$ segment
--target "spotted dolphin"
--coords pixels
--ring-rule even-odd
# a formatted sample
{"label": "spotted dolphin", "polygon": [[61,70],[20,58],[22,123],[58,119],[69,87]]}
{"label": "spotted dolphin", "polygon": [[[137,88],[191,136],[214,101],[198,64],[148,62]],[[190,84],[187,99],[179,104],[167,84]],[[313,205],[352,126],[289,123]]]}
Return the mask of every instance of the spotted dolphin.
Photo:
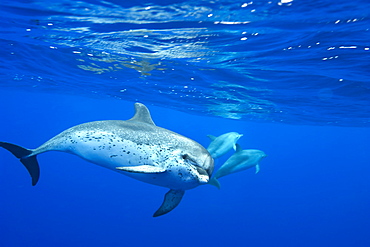
{"label": "spotted dolphin", "polygon": [[216,137],[212,135],[207,135],[211,140],[211,142],[207,149],[211,155],[214,159],[218,158],[225,154],[230,150],[233,148],[235,151],[236,147],[235,144],[243,135],[236,132],[229,132],[224,134],[217,137]]}
{"label": "spotted dolphin", "polygon": [[259,163],[263,158],[267,156],[263,151],[254,149],[250,149],[242,150],[239,144],[236,144],[236,152],[219,168],[215,174],[211,179],[209,183],[210,184],[220,188],[220,184],[218,178],[234,173],[239,172],[256,166],[256,174],[260,171]]}
{"label": "spotted dolphin", "polygon": [[200,185],[208,183],[214,168],[214,160],[206,149],[198,143],[186,137],[155,125],[146,106],[140,103],[135,103],[135,115],[127,121],[113,120],[89,122],[72,127],[62,132],[35,149],[28,149],[6,142],[0,142],[0,146],[8,150],[19,159],[28,171],[32,179],[32,185],[36,185],[39,179],[40,171],[36,156],[42,153],[50,151],[60,151],[76,155],[94,164],[110,169],[146,183],[169,188],[169,192],[165,195],[163,203],[153,216],[157,217],[167,213],[174,209],[180,202],[186,190],[192,189]]}

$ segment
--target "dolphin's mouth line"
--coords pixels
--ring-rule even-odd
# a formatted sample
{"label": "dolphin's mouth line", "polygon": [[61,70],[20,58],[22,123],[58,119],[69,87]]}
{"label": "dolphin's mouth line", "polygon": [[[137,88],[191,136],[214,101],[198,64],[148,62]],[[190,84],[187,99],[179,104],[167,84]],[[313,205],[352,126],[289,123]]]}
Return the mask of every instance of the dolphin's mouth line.
{"label": "dolphin's mouth line", "polygon": [[196,171],[194,171],[196,174],[197,180],[198,180],[200,184],[207,184],[209,181],[210,177],[206,170],[199,166],[194,164],[189,165]]}
{"label": "dolphin's mouth line", "polygon": [[200,175],[205,175],[209,176],[209,175],[206,170],[200,167],[201,166],[193,165],[197,171]]}
{"label": "dolphin's mouth line", "polygon": [[198,163],[187,154],[183,154],[182,157],[183,159],[187,161],[189,165],[193,167],[198,173],[198,174],[203,176],[205,175],[209,177],[210,177],[210,174],[208,174],[207,170],[204,169],[204,168],[197,164]]}

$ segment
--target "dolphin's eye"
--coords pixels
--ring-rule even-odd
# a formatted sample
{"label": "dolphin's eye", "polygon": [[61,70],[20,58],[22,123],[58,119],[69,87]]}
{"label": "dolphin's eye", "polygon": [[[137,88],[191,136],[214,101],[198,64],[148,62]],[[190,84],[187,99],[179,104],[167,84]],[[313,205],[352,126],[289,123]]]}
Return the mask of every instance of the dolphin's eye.
{"label": "dolphin's eye", "polygon": [[189,155],[187,154],[183,154],[182,157],[184,159],[188,159],[189,157]]}
{"label": "dolphin's eye", "polygon": [[197,165],[196,161],[193,159],[187,154],[184,154],[180,156],[182,157],[182,158],[187,161],[194,165]]}

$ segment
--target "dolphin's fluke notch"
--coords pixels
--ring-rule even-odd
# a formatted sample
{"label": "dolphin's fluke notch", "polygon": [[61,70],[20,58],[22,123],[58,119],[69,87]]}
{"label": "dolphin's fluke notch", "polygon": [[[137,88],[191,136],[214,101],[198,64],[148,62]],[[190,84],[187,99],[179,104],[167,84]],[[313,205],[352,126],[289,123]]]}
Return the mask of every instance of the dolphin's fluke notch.
{"label": "dolphin's fluke notch", "polygon": [[30,154],[32,154],[32,150],[27,149],[17,145],[5,142],[0,142],[0,147],[2,147],[10,152],[15,156],[20,159],[20,160],[24,166],[25,166],[29,173],[32,179],[32,184],[33,186],[37,184],[38,180],[39,180],[40,172],[39,166],[37,161],[36,156],[31,156],[29,157]]}
{"label": "dolphin's fluke notch", "polygon": [[175,190],[171,189],[171,190],[167,192],[164,198],[164,200],[160,208],[154,213],[153,217],[157,217],[166,214],[176,208],[181,201],[182,198],[185,192],[184,190]]}

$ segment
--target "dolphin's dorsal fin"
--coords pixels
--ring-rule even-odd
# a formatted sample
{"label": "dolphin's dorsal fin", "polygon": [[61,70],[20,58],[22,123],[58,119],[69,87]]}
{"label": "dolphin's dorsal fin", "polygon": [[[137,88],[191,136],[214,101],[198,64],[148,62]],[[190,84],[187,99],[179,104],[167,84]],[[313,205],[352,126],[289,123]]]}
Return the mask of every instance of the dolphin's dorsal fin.
{"label": "dolphin's dorsal fin", "polygon": [[216,139],[218,137],[211,135],[207,135],[207,138],[208,136],[211,140],[212,141]]}
{"label": "dolphin's dorsal fin", "polygon": [[242,149],[240,145],[236,143],[235,146],[235,151],[238,152],[242,151]]}
{"label": "dolphin's dorsal fin", "polygon": [[147,107],[143,104],[139,103],[135,103],[135,115],[130,119],[126,121],[132,121],[141,122],[153,125],[155,125],[155,124],[152,119],[149,111]]}
{"label": "dolphin's dorsal fin", "polygon": [[154,213],[153,217],[157,217],[165,214],[171,211],[178,206],[179,202],[180,203],[183,196],[185,192],[184,190],[174,190],[172,189],[166,193],[164,200],[160,208]]}

